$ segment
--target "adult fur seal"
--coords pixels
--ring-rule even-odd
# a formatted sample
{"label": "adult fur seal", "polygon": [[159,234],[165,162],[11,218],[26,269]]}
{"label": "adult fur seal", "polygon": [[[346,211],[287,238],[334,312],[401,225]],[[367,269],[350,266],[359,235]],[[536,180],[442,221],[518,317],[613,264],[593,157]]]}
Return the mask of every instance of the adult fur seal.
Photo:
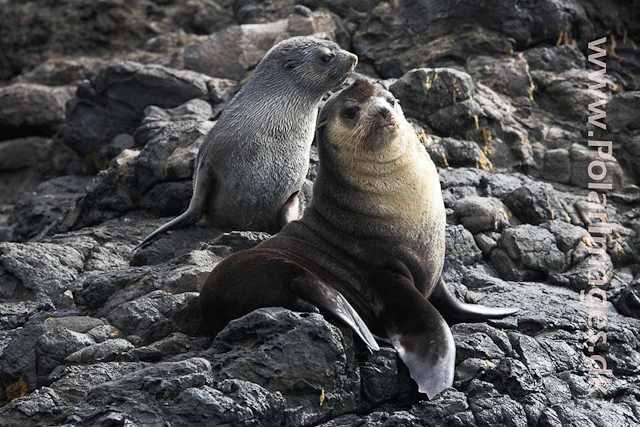
{"label": "adult fur seal", "polygon": [[257,230],[275,233],[284,225],[299,216],[300,204],[298,196],[308,171],[310,146],[314,135],[318,104],[325,93],[343,83],[357,63],[357,56],[341,49],[335,43],[310,37],[294,37],[278,43],[261,60],[251,77],[220,116],[216,124],[206,136],[197,156],[192,199],[188,208],[183,214],[154,231],[139,246],[145,244],[162,232],[195,223],[205,214],[212,225],[240,230]]}
{"label": "adult fur seal", "polygon": [[208,277],[200,296],[200,307],[211,330],[216,333],[230,321],[260,307],[281,306],[295,310],[318,310],[343,321],[353,329],[373,351],[378,347],[372,335],[387,336],[409,369],[420,390],[430,398],[452,385],[455,356],[453,337],[445,320],[476,320],[513,314],[517,309],[494,308],[463,303],[450,294],[440,276],[445,252],[445,212],[436,168],[390,92],[361,79],[329,99],[320,114],[317,136],[320,166],[311,204],[300,221],[292,221],[276,236],[252,249],[236,253],[220,262]]}

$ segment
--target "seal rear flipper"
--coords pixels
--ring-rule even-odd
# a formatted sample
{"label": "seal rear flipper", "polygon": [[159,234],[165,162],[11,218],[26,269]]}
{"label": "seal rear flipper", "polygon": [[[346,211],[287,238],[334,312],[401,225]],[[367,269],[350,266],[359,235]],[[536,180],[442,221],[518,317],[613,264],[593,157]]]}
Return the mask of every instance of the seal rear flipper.
{"label": "seal rear flipper", "polygon": [[148,243],[161,233],[174,229],[180,228],[197,223],[204,213],[204,209],[205,203],[213,186],[210,174],[205,170],[199,170],[196,174],[193,194],[188,208],[184,213],[155,230],[132,250],[135,251]]}
{"label": "seal rear flipper", "polygon": [[340,292],[325,283],[315,275],[296,278],[292,281],[293,291],[300,298],[302,303],[310,303],[321,310],[325,310],[342,321],[352,329],[362,340],[367,346],[370,351],[378,351],[379,347],[372,334],[367,326],[353,307]]}
{"label": "seal rear flipper", "polygon": [[403,362],[408,367],[411,377],[417,384],[420,392],[426,394],[430,400],[436,395],[453,384],[455,361],[455,346],[451,332],[447,323],[437,310],[429,303],[408,278],[398,276],[395,282],[380,286],[382,290],[380,297],[382,301],[381,308],[378,318]]}
{"label": "seal rear flipper", "polygon": [[487,319],[504,317],[518,312],[520,308],[506,308],[490,307],[477,304],[470,304],[459,301],[450,291],[441,277],[429,300],[433,306],[437,308],[439,312],[444,314],[447,319],[455,321],[478,321]]}

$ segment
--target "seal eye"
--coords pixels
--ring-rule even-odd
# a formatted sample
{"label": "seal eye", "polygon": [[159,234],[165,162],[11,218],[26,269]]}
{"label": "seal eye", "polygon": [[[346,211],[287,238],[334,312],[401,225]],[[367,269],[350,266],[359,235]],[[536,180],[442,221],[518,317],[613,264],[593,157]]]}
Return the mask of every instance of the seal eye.
{"label": "seal eye", "polygon": [[396,103],[396,99],[391,97],[387,99],[387,102],[393,107],[394,107]]}
{"label": "seal eye", "polygon": [[347,119],[352,120],[355,118],[360,109],[360,107],[356,106],[350,106],[352,107],[348,107],[343,110],[343,114]]}
{"label": "seal eye", "polygon": [[335,56],[335,54],[331,53],[324,53],[320,58],[321,62],[324,64],[326,64],[330,62]]}

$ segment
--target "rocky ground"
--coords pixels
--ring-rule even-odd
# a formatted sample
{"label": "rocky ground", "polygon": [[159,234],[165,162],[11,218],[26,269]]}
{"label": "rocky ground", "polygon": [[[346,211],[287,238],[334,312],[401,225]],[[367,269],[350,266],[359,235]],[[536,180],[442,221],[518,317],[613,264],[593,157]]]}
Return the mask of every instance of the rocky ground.
{"label": "rocky ground", "polygon": [[[295,1],[169,0],[30,2],[0,0],[0,245],[0,419],[3,426],[64,425],[519,426],[640,426],[640,190],[640,4],[637,0],[437,1],[306,0],[295,6]],[[229,253],[251,247],[270,236],[260,233],[192,227],[167,234],[145,249],[131,252],[144,236],[186,207],[190,196],[193,161],[203,137],[267,49],[282,38],[304,33],[332,39],[361,57],[357,71],[384,84],[395,94],[438,167],[448,216],[445,278],[461,299],[488,305],[522,307],[520,312],[503,320],[452,326],[457,349],[455,385],[430,402],[420,395],[392,347],[370,355],[346,329],[327,323],[321,315],[295,313],[279,308],[261,309],[233,322],[212,340],[204,334],[192,303],[211,268]],[[589,290],[589,249],[598,243],[586,229],[600,220],[589,216],[587,167],[598,153],[586,145],[590,129],[598,138],[614,140],[614,156],[606,161],[608,190],[606,220],[612,229],[603,258],[606,324],[590,329],[586,322],[591,309],[580,304],[580,291]],[[606,132],[587,124],[588,104],[599,99],[589,87],[588,41],[607,36],[603,92],[607,100]],[[590,355],[603,355],[611,372],[605,393],[590,393]],[[607,333],[590,352],[588,338],[599,331]],[[312,178],[318,157],[312,151]]]}

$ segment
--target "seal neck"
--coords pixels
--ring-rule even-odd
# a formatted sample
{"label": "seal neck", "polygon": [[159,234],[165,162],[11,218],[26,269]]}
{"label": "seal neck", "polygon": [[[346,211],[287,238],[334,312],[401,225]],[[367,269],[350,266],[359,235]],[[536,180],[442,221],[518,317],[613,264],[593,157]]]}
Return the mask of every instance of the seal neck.
{"label": "seal neck", "polygon": [[272,137],[279,141],[285,139],[311,142],[315,125],[317,110],[322,94],[316,94],[298,87],[294,83],[285,79],[278,81],[262,78],[252,78],[245,85],[223,113],[229,120],[220,120],[220,122],[228,122],[235,135],[242,136],[263,135],[268,139]]}

